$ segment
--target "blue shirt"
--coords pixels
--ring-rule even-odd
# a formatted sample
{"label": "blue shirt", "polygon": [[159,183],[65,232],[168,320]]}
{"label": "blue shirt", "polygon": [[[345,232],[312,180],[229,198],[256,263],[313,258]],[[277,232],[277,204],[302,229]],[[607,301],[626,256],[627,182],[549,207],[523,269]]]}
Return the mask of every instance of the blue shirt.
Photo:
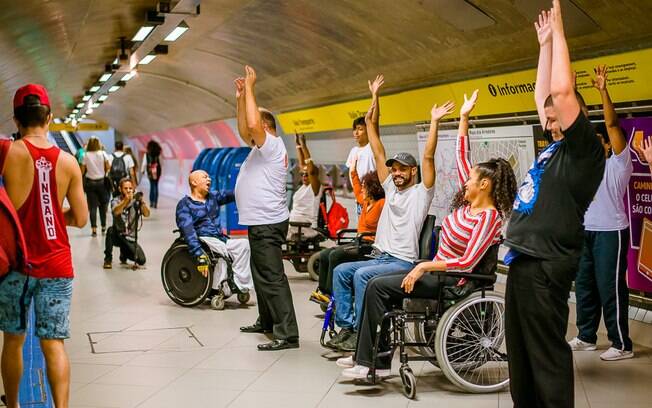
{"label": "blue shirt", "polygon": [[177,205],[176,212],[176,223],[193,256],[199,256],[203,253],[199,239],[199,236],[206,236],[225,239],[219,217],[219,212],[220,206],[233,202],[235,198],[232,191],[211,191],[204,202],[195,201],[190,196],[186,196],[181,199]]}

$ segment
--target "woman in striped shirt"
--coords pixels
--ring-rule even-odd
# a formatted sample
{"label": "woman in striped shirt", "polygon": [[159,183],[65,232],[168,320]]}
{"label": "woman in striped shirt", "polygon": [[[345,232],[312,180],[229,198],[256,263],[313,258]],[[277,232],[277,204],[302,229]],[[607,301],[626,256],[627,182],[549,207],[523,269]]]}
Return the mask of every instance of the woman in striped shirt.
{"label": "woman in striped shirt", "polygon": [[[346,368],[343,373],[344,377],[365,379],[373,362],[372,355],[378,328],[384,314],[402,303],[403,298],[435,298],[439,292],[439,279],[432,274],[442,271],[471,272],[491,246],[500,242],[503,220],[509,216],[517,189],[515,175],[509,163],[502,158],[494,159],[472,166],[470,159],[468,132],[468,117],[476,103],[478,91],[476,89],[469,100],[464,94],[465,101],[460,111],[459,135],[457,141],[457,165],[460,190],[454,197],[451,207],[452,213],[443,220],[438,252],[433,261],[420,263],[411,272],[384,275],[373,278],[367,286],[355,359],[351,356],[337,360],[338,365]],[[375,361],[376,375],[380,377],[389,375],[391,356]],[[388,327],[381,327],[380,349],[387,349]],[[465,279],[447,278],[441,281],[448,286],[464,284]]]}

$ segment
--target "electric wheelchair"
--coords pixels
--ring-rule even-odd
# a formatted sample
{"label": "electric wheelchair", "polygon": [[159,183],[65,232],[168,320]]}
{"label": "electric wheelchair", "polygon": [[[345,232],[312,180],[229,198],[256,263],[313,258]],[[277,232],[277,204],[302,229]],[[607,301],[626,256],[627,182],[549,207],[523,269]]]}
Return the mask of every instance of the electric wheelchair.
{"label": "electric wheelchair", "polygon": [[[209,270],[206,278],[197,269],[197,262],[190,253],[185,240],[179,235],[163,257],[161,269],[161,276],[164,289],[169,298],[179,305],[186,307],[194,307],[210,299],[211,308],[218,310],[225,309],[225,300],[233,294],[237,295],[238,301],[242,304],[248,303],[250,299],[250,293],[245,289],[240,289],[235,282],[231,259],[227,256],[223,256],[211,250],[206,243],[201,242],[202,248],[209,258]],[[220,260],[225,261],[227,273],[226,278],[220,282],[218,289],[213,289],[214,270]],[[173,232],[178,233],[179,229]]]}

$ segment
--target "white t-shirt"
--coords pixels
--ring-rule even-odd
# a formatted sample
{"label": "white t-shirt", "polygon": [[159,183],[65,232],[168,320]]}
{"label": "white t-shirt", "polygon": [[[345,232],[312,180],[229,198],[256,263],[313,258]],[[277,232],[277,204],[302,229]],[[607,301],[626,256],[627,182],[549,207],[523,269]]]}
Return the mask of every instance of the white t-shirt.
{"label": "white t-shirt", "polygon": [[312,228],[317,226],[318,205],[319,203],[318,197],[314,193],[311,185],[301,185],[293,195],[292,210],[290,213],[290,221],[295,222],[308,222],[312,223]]}
{"label": "white t-shirt", "polygon": [[356,146],[351,149],[346,162],[346,165],[349,169],[357,159],[356,168],[356,172],[361,180],[367,173],[372,172],[376,170],[376,165],[374,156],[373,152],[369,143],[363,147]]}
{"label": "white t-shirt", "polygon": [[[133,160],[133,158],[129,155],[124,156],[124,160],[128,176],[130,175],[130,169],[131,169],[136,166]],[[108,157],[110,157],[109,161],[112,163],[114,156],[118,158],[119,158],[125,155],[126,154],[122,151],[117,151]]]}
{"label": "white t-shirt", "polygon": [[411,262],[417,261],[419,254],[419,239],[421,230],[431,204],[434,194],[434,187],[426,189],[422,182],[400,192],[393,182],[392,177],[388,176],[383,185],[386,194],[384,206],[379,219],[374,247],[397,258]]}
{"label": "white t-shirt", "polygon": [[586,213],[584,221],[585,229],[589,231],[615,231],[622,230],[628,227],[629,223],[624,201],[624,195],[631,175],[633,170],[629,149],[627,146],[619,155],[613,154],[606,160],[604,174],[602,181],[593,200]]}
{"label": "white t-shirt", "polygon": [[106,159],[104,152],[100,150],[86,153],[83,158],[83,163],[86,168],[86,172],[85,177],[92,180],[98,180],[103,179],[105,175],[104,166]]}
{"label": "white t-shirt", "polygon": [[260,147],[254,146],[240,169],[235,188],[235,195],[240,224],[249,226],[281,223],[289,218],[289,211],[287,207],[287,192],[286,188],[288,161],[287,151],[281,138],[266,132],[266,138],[264,144]]}

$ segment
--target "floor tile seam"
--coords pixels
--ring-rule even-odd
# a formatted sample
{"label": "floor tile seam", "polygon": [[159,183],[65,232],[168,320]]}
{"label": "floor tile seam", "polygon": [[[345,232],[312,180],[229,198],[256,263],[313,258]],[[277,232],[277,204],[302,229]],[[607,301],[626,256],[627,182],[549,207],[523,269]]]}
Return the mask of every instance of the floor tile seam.
{"label": "floor tile seam", "polygon": [[238,398],[246,391],[258,380],[264,375],[265,371],[261,371],[249,384],[247,387],[239,391],[235,397],[226,405],[226,408],[231,407]]}
{"label": "floor tile seam", "polygon": [[142,406],[144,404],[149,400],[154,397],[160,392],[164,390],[172,383],[180,378],[184,375],[190,370],[188,369],[184,371],[180,374],[180,375],[171,380],[148,396],[145,399],[135,406],[136,407]]}

